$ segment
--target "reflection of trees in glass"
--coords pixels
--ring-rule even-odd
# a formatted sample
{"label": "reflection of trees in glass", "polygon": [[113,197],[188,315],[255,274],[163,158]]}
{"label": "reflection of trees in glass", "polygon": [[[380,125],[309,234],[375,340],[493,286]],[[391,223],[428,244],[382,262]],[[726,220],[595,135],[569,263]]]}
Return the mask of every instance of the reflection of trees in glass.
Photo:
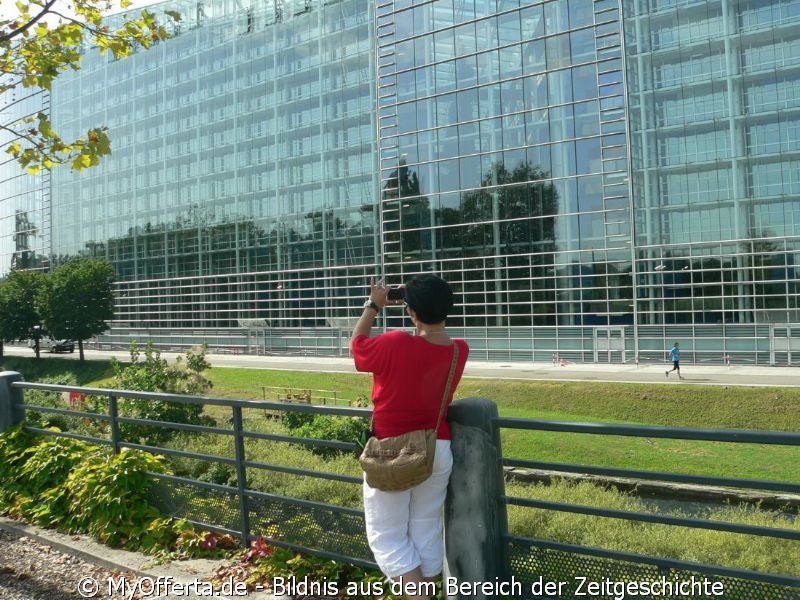
{"label": "reflection of trees in glass", "polygon": [[30,218],[27,211],[19,210],[15,210],[14,250],[11,258],[10,271],[40,269],[47,267],[47,261],[45,257],[37,256],[36,251],[31,248],[31,238],[36,237],[39,233],[37,228]]}
{"label": "reflection of trees in glass", "polygon": [[788,289],[787,284],[795,286],[796,277],[793,256],[782,250],[776,243],[757,234],[751,235],[753,239],[747,244],[751,247],[746,250],[751,251],[753,290],[755,298],[754,309],[759,310],[784,310],[789,308],[789,294],[795,295],[796,290]]}
{"label": "reflection of trees in glass", "polygon": [[420,186],[417,173],[408,168],[406,158],[401,158],[398,164],[398,168],[391,173],[384,187],[383,196],[384,200],[413,196],[418,196],[420,193]]}
{"label": "reflection of trees in glass", "polygon": [[382,192],[382,206],[384,241],[389,252],[387,275],[392,276],[391,260],[406,262],[413,260],[424,262],[441,258],[462,258],[463,279],[462,290],[466,319],[453,319],[453,325],[484,325],[495,310],[493,323],[500,325],[553,324],[555,311],[554,255],[555,251],[555,220],[558,213],[558,194],[547,173],[529,163],[520,163],[510,169],[502,162],[497,162],[482,176],[480,189],[462,192],[459,205],[433,207],[422,189],[417,173],[401,158],[396,169],[389,176]]}
{"label": "reflection of trees in glass", "polygon": [[498,162],[482,177],[480,189],[462,193],[460,221],[466,225],[457,236],[459,245],[471,254],[501,254],[523,252],[553,252],[555,239],[555,217],[558,212],[558,195],[552,183],[546,180],[550,175],[527,163],[520,163],[510,172],[502,162]]}
{"label": "reflection of trees in glass", "polygon": [[[658,291],[654,295],[658,300],[653,309],[665,311],[664,322],[668,324],[681,323],[728,323],[773,320],[785,320],[788,316],[780,311],[793,309],[791,297],[796,295],[796,271],[793,254],[774,241],[768,233],[751,232],[751,240],[742,243],[738,253],[728,247],[731,253],[723,256],[702,256],[688,257],[667,255],[663,259],[664,269],[656,282]],[[777,311],[772,314],[758,311]]]}
{"label": "reflection of trees in glass", "polygon": [[[322,299],[323,294],[341,295],[330,289],[330,274],[324,269],[335,266],[364,264],[365,256],[374,261],[374,211],[354,209],[349,211],[318,210],[293,218],[255,220],[251,218],[230,219],[217,217],[213,209],[195,206],[172,222],[131,227],[125,235],[100,242],[87,242],[80,256],[105,257],[112,263],[125,290],[130,282],[147,280],[147,284],[130,283],[138,300],[132,304],[122,293],[117,318],[152,327],[236,327],[239,318],[265,318],[282,326],[325,325],[325,318],[314,314],[318,309],[322,315],[328,298]],[[300,309],[308,319],[289,319],[295,309]],[[54,264],[63,264],[72,257],[65,255],[52,258]],[[358,279],[358,295],[363,294],[363,278]],[[170,280],[165,285],[152,280]]]}
{"label": "reflection of trees in glass", "polygon": [[389,176],[382,192],[384,229],[385,241],[390,244],[400,242],[399,255],[409,256],[431,246],[431,233],[428,229],[431,225],[430,203],[427,197],[421,195],[421,187],[417,172],[410,169],[405,158],[401,158],[396,168]]}
{"label": "reflection of trees in glass", "polygon": [[462,193],[460,209],[447,208],[438,212],[437,221],[443,224],[462,224],[442,230],[442,253],[452,255],[457,252],[463,256],[486,257],[476,279],[464,283],[464,293],[467,297],[465,325],[485,323],[486,317],[494,314],[494,324],[515,326],[555,324],[555,283],[554,278],[555,218],[558,213],[558,194],[547,173],[528,163],[520,163],[511,170],[499,161],[482,177],[480,189]]}

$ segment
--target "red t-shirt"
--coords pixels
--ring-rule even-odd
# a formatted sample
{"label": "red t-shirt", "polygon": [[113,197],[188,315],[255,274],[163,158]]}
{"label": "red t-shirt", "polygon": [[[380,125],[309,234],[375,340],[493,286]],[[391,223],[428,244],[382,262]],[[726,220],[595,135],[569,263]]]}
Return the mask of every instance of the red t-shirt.
{"label": "red t-shirt", "polygon": [[[421,337],[411,335],[403,331],[392,331],[375,337],[359,336],[352,341],[356,370],[373,373],[374,433],[379,438],[394,437],[414,430],[435,428],[453,356],[453,345],[434,345]],[[462,375],[470,349],[464,340],[455,340],[459,345],[459,359],[447,401],[448,406]],[[451,439],[450,427],[444,417],[438,432],[439,439]]]}

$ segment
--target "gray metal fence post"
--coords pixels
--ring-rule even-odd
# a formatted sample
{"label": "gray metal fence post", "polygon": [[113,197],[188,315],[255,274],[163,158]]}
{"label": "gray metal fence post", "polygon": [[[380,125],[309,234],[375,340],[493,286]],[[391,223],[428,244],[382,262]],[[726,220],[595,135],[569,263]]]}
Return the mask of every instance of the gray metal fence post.
{"label": "gray metal fence post", "polygon": [[[507,581],[506,553],[503,539],[507,531],[507,520],[504,503],[501,499],[504,494],[504,484],[499,433],[491,421],[499,415],[495,403],[485,398],[469,398],[455,401],[449,409],[448,418],[452,431],[453,468],[445,504],[445,540],[446,548],[445,577],[455,578],[459,583]],[[479,594],[448,594],[448,598],[462,598],[479,599],[491,597]]]}
{"label": "gray metal fence post", "polygon": [[249,504],[246,492],[247,487],[245,463],[246,459],[243,431],[244,431],[242,409],[239,405],[232,407],[233,415],[233,428],[235,439],[235,445],[237,484],[239,500],[240,521],[240,525],[242,536],[241,542],[244,547],[248,547],[250,539],[250,525]]}
{"label": "gray metal fence post", "polygon": [[0,433],[4,432],[24,421],[23,398],[23,390],[19,389],[13,388],[11,384],[17,381],[23,381],[23,377],[20,373],[12,371],[0,372]]}
{"label": "gray metal fence post", "polygon": [[120,432],[119,422],[118,399],[114,394],[108,396],[109,398],[109,412],[112,448],[115,454],[119,454],[121,450],[120,441],[121,437]]}

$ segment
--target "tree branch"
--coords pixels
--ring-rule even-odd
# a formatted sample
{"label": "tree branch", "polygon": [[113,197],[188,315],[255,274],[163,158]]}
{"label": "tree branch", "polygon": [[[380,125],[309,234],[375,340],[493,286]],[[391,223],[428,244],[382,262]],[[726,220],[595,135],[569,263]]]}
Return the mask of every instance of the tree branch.
{"label": "tree branch", "polygon": [[51,11],[51,14],[56,15],[71,23],[79,26],[96,38],[105,37],[103,38],[111,39],[126,40],[126,37],[113,33],[101,31],[101,30],[84,22],[78,20],[64,15],[57,11]]}
{"label": "tree branch", "polygon": [[[49,13],[58,16],[74,25],[77,25],[91,34],[94,38],[105,38],[110,40],[131,41],[128,37],[112,31],[104,31],[92,25],[65,15],[55,10],[54,10]],[[121,29],[116,30],[121,32]]]}
{"label": "tree branch", "polygon": [[44,5],[43,10],[21,27],[8,33],[9,34],[0,35],[0,43],[9,41],[15,37],[23,33],[37,22],[48,13],[57,0],[49,0],[49,2]]}
{"label": "tree branch", "polygon": [[29,142],[34,144],[36,143],[33,138],[26,134],[21,132],[18,130],[8,126],[0,123],[0,130],[5,131],[12,134],[14,137],[11,141],[19,139],[23,139]]}
{"label": "tree branch", "polygon": [[55,164],[65,164],[69,162],[69,158],[65,158],[58,156],[55,152],[41,149],[39,147],[41,140],[25,132],[23,132],[0,123],[0,131],[5,131],[10,133],[15,137],[7,142],[12,142],[18,140],[23,140],[29,143],[42,157],[46,157]]}

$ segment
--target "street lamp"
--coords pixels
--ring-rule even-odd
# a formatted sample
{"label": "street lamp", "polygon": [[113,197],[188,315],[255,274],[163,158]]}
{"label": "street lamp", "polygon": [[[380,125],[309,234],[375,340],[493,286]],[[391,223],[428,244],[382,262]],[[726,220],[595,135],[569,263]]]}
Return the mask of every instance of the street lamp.
{"label": "street lamp", "polygon": [[39,358],[40,352],[40,342],[42,327],[39,325],[34,325],[32,329],[33,329],[34,343],[35,354],[37,358]]}
{"label": "street lamp", "polygon": [[666,318],[665,309],[664,286],[664,276],[663,272],[667,269],[667,265],[661,262],[654,267],[654,271],[659,273],[660,279],[660,301],[661,315],[662,327],[664,327],[664,331],[665,333]]}

